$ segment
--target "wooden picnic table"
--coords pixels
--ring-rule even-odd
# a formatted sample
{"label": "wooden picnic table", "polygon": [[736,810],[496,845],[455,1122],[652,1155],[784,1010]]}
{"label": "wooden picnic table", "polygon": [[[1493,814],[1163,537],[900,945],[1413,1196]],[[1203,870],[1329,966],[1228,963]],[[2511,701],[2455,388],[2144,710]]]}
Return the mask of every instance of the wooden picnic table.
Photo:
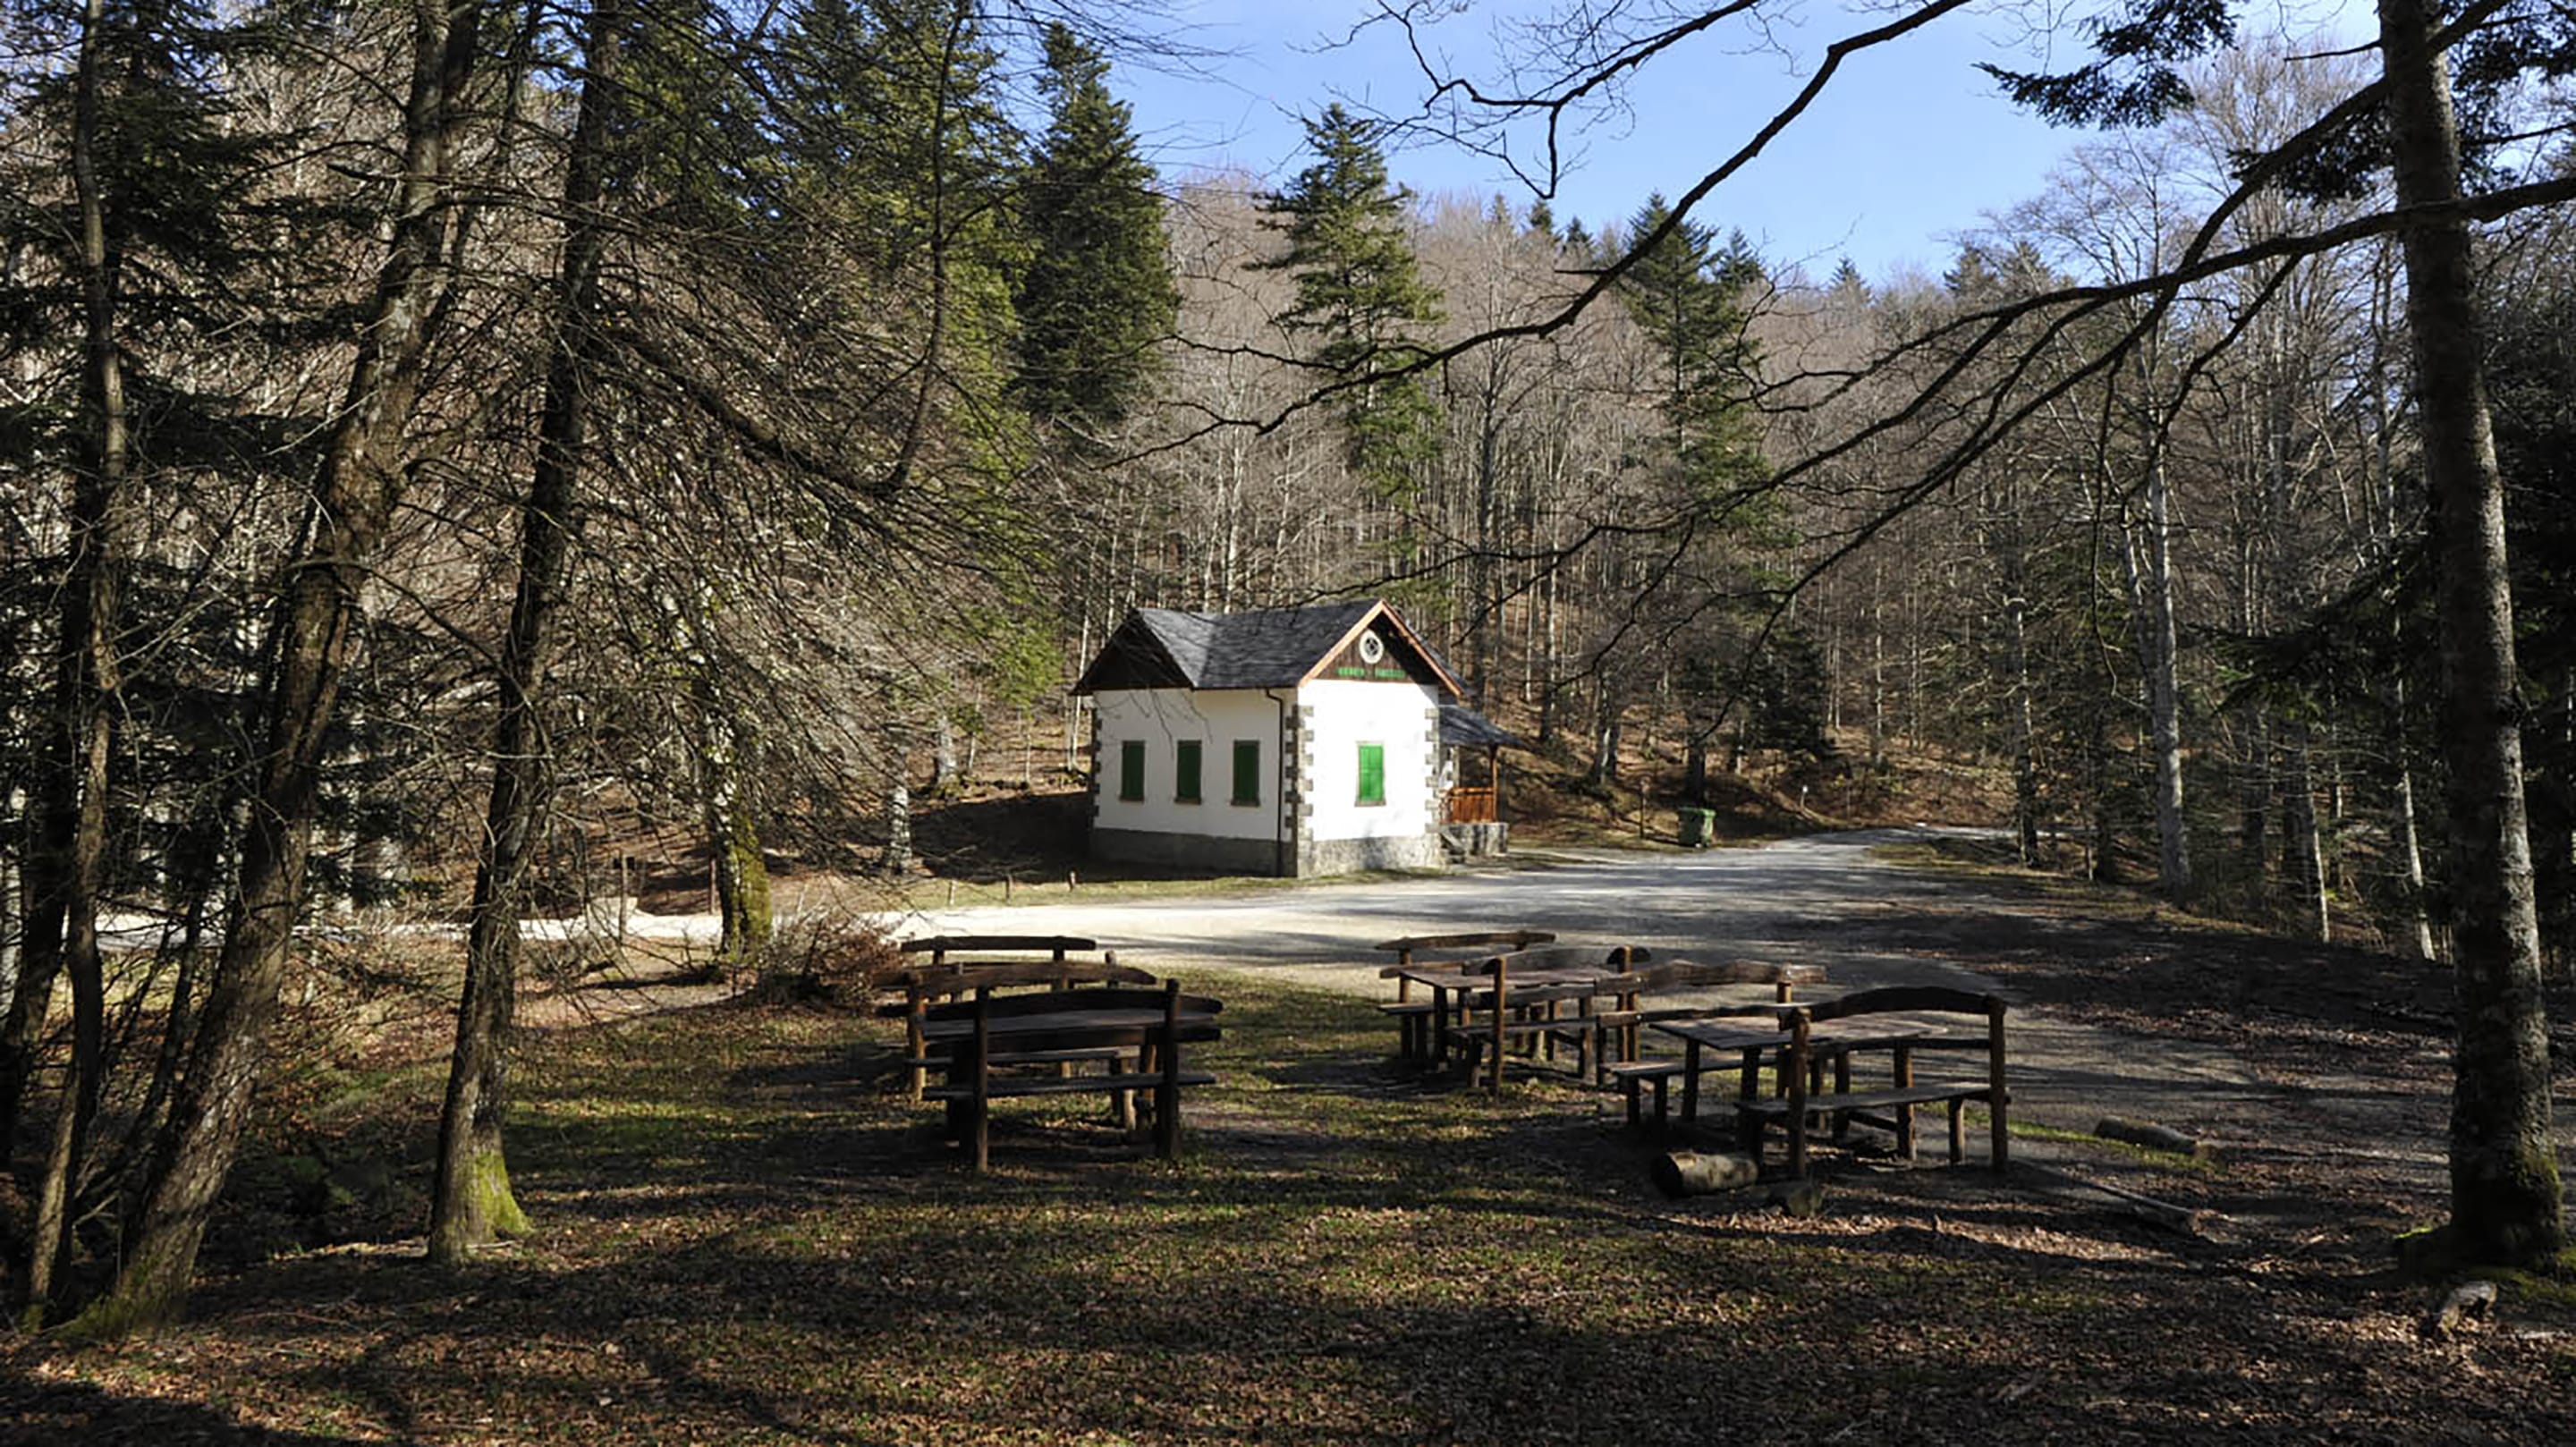
{"label": "wooden picnic table", "polygon": [[1415,1001],[1410,994],[1414,979],[1407,973],[1416,966],[1418,955],[1424,964],[1440,967],[1500,951],[1515,951],[1556,940],[1554,932],[1526,927],[1403,937],[1377,943],[1372,950],[1395,955],[1395,963],[1381,970],[1380,977],[1397,980],[1397,1000],[1380,1004],[1378,1009],[1399,1021],[1401,1053],[1408,1059],[1423,1063],[1440,1057],[1433,1001]]}
{"label": "wooden picnic table", "polygon": [[962,998],[982,988],[1032,987],[1060,991],[1093,984],[1152,985],[1156,977],[1143,970],[1119,964],[1114,950],[1103,949],[1093,939],[1064,936],[973,935],[929,937],[903,941],[899,948],[907,955],[929,954],[929,962],[898,971],[886,984],[902,998],[886,1007],[884,1013],[902,1012],[907,1022],[907,1056],[912,1062],[908,1088],[913,1099],[921,1099],[927,1082],[922,1062],[928,1053],[922,1026],[932,1002]]}
{"label": "wooden picnic table", "polygon": [[[1015,1052],[1146,1045],[1158,1034],[1166,1015],[1161,1008],[1129,1005],[1087,1008],[1076,1005],[1027,1015],[990,1017],[987,1028],[989,1043]],[[961,1063],[971,1063],[977,1040],[972,1018],[930,1020],[924,1026],[925,1043],[935,1050],[946,1050],[952,1070]],[[1222,1037],[1215,1011],[1193,1007],[1184,995],[1179,1040],[1195,1043]],[[1075,990],[1067,993],[1076,999],[1092,991]]]}
{"label": "wooden picnic table", "polygon": [[[925,1048],[944,1061],[946,1082],[924,1093],[949,1105],[952,1133],[964,1137],[977,1171],[987,1166],[989,1101],[998,1097],[1104,1092],[1125,1101],[1136,1092],[1153,1092],[1157,1153],[1168,1159],[1177,1153],[1181,1086],[1214,1083],[1213,1075],[1183,1069],[1181,1045],[1221,1038],[1218,1000],[1180,994],[1174,981],[1161,990],[1089,989],[996,1001],[981,989],[969,1008],[946,1006],[921,1025]],[[1130,1051],[1137,1054],[1133,1071],[1114,1058],[1107,1075],[1001,1079],[993,1074],[995,1064],[1062,1061]]]}
{"label": "wooden picnic table", "polygon": [[[1398,980],[1400,991],[1418,983],[1432,990],[1427,1041],[1406,1037],[1434,1065],[1446,1064],[1451,1038],[1467,1029],[1467,1016],[1479,1006],[1490,1016],[1470,1045],[1471,1053],[1493,1051],[1488,1087],[1499,1090],[1507,1036],[1542,1037],[1553,1023],[1554,1007],[1571,1000],[1583,1011],[1628,976],[1630,965],[1648,954],[1643,948],[1601,947],[1596,961],[1570,957],[1591,952],[1566,947],[1457,962],[1389,966],[1380,975]],[[1549,1009],[1551,1017],[1514,1020],[1511,1011],[1521,1007]]]}
{"label": "wooden picnic table", "polygon": [[[1732,1056],[1739,1076],[1737,1102],[1753,1101],[1760,1097],[1760,1074],[1766,1053],[1782,1064],[1795,1039],[1793,1030],[1748,1023],[1741,1018],[1716,1017],[1699,1019],[1651,1021],[1648,1028],[1684,1042],[1681,1118],[1687,1124],[1697,1119],[1700,1076],[1707,1070],[1723,1068],[1704,1064],[1706,1054]],[[1873,1021],[1840,1031],[1824,1025],[1808,1031],[1806,1068],[1819,1072],[1828,1059],[1833,1063],[1839,1090],[1848,1090],[1850,1056],[1860,1052],[1886,1050],[1896,1054],[1900,1075],[1912,1047],[1939,1033],[1934,1027],[1904,1021]],[[1777,1079],[1774,1093],[1787,1094],[1789,1081]]]}
{"label": "wooden picnic table", "polygon": [[[1963,1107],[1982,1102],[1989,1109],[1990,1163],[1999,1171],[2009,1163],[2006,1000],[1940,986],[1895,986],[1855,992],[1832,1000],[1774,1007],[1776,1030],[1723,1020],[1657,1021],[1650,1028],[1685,1042],[1683,1117],[1695,1120],[1703,1051],[1726,1051],[1738,1056],[1741,1077],[1735,1107],[1741,1148],[1758,1158],[1765,1125],[1777,1121],[1787,1135],[1787,1169],[1793,1178],[1805,1176],[1809,1120],[1821,1115],[1839,1140],[1854,1121],[1893,1131],[1899,1156],[1915,1158],[1915,1107],[1934,1103],[1947,1107],[1950,1160],[1956,1164],[1964,1154]],[[1916,1052],[1965,1049],[1986,1056],[1982,1079],[1918,1082],[1913,1071]],[[1891,1056],[1890,1081],[1885,1087],[1852,1088],[1852,1056],[1882,1049]],[[1774,1095],[1764,1099],[1759,1090],[1759,1069],[1766,1052],[1777,1062]],[[1925,1017],[1974,1016],[1982,1030]],[[1823,1087],[1824,1066],[1833,1066],[1832,1089]],[[1631,1111],[1635,1110],[1635,1082],[1630,1082]],[[1659,1113],[1663,1090],[1657,1078]]]}

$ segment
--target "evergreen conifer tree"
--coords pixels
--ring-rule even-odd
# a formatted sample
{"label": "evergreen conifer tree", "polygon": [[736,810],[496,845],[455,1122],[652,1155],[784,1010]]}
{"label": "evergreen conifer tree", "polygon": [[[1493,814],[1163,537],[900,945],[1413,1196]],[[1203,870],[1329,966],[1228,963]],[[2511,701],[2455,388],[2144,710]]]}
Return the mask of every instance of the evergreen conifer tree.
{"label": "evergreen conifer tree", "polygon": [[[1698,486],[1713,491],[1759,466],[1744,408],[1757,360],[1742,296],[1760,277],[1760,267],[1739,235],[1719,247],[1713,230],[1685,218],[1641,258],[1623,281],[1623,294],[1632,315],[1655,343],[1662,366],[1663,402],[1677,459]],[[1672,214],[1664,197],[1655,193],[1629,222],[1630,237],[1644,237],[1665,224]]]}
{"label": "evergreen conifer tree", "polygon": [[1031,162],[1023,191],[1022,220],[1033,250],[1016,299],[1021,328],[1015,391],[1032,416],[1092,445],[1116,429],[1151,388],[1161,363],[1155,345],[1172,331],[1179,304],[1151,167],[1139,156],[1130,109],[1106,88],[1106,59],[1060,23],[1046,33],[1044,88],[1052,104],[1052,121]]}
{"label": "evergreen conifer tree", "polygon": [[1019,163],[1019,137],[998,105],[997,55],[984,39],[970,8],[945,0],[805,0],[780,50],[771,122],[783,137],[779,206],[811,244],[824,244],[857,264],[858,276],[830,278],[844,306],[875,314],[898,304],[923,310],[927,355],[910,432],[939,419],[984,455],[1004,440],[990,431],[1015,327],[1010,291],[1026,250],[1008,200]]}
{"label": "evergreen conifer tree", "polygon": [[1340,404],[1348,464],[1383,497],[1398,497],[1411,489],[1413,468],[1436,446],[1438,415],[1422,384],[1414,378],[1382,376],[1421,354],[1410,329],[1441,319],[1438,292],[1421,279],[1403,219],[1412,192],[1391,184],[1373,126],[1336,104],[1306,123],[1308,144],[1317,157],[1285,190],[1263,198],[1264,224],[1286,235],[1286,254],[1254,266],[1288,271],[1297,285],[1296,302],[1277,319],[1284,328],[1320,339],[1309,362],[1349,384]]}

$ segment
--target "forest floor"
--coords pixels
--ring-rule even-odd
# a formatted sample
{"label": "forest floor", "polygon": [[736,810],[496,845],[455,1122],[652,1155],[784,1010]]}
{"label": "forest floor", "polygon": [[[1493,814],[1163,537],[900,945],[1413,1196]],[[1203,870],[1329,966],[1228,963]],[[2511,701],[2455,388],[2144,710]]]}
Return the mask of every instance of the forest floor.
{"label": "forest floor", "polygon": [[[1001,1112],[989,1176],[961,1174],[927,1111],[895,1089],[899,1034],[861,1009],[772,1004],[607,976],[579,993],[652,1006],[540,1013],[521,1054],[512,1166],[536,1230],[454,1277],[423,1266],[417,1232],[440,1065],[434,1029],[402,1032],[279,1093],[214,1236],[192,1320],[151,1343],[82,1351],[27,1337],[0,1345],[0,1443],[1484,1443],[1746,1439],[2101,1442],[2199,1437],[2386,1442],[2576,1441],[2576,1283],[2507,1275],[2494,1319],[2435,1340],[2417,1329],[2451,1281],[2398,1268],[2391,1244],[2441,1215],[2448,1002],[2439,972],[2354,948],[2286,943],[2177,914],[2116,892],[1991,868],[1976,838],[1924,835],[1896,850],[1789,846],[1810,884],[1759,883],[1766,950],[1845,960],[1844,983],[1902,963],[1990,978],[2014,998],[2037,1055],[2015,1155],[2198,1211],[2198,1229],[2174,1232],[2034,1171],[1908,1165],[1860,1148],[1822,1156],[1823,1213],[1792,1219],[1738,1197],[1661,1198],[1613,1097],[1537,1082],[1492,1097],[1390,1062],[1390,1028],[1349,986],[1255,959],[1153,961],[1226,1002],[1227,1038],[1198,1057],[1223,1083],[1193,1097],[1185,1159],[1164,1165],[1080,1103]],[[1511,875],[1530,917],[1598,909],[1658,919],[1619,863]],[[2087,1136],[2092,1111],[2160,1115],[2215,1145],[2207,1159],[2118,1147]],[[1703,901],[1727,894],[1730,860],[1670,861]],[[1393,884],[1328,892],[1366,932]],[[2166,1063],[2186,1056],[2215,1074],[2176,1092]],[[336,1168],[319,1190],[293,1160]]]}

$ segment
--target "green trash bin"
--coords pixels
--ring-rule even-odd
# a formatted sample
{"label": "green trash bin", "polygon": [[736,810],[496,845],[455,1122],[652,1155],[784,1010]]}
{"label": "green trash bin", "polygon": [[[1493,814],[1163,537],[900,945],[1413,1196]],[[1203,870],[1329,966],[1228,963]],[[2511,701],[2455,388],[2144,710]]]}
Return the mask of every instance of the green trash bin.
{"label": "green trash bin", "polygon": [[1678,811],[1677,838],[1682,847],[1705,848],[1713,844],[1714,830],[1714,811],[1708,808],[1684,807]]}

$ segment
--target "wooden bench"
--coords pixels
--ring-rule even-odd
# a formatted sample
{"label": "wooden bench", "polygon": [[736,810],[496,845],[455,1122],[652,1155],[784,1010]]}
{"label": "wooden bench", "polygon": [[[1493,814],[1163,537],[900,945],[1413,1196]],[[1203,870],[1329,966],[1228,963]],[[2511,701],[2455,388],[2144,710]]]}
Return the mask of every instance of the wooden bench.
{"label": "wooden bench", "polygon": [[[1182,994],[1176,980],[1157,991],[1110,987],[997,997],[988,986],[975,989],[972,999],[931,1007],[926,1025],[951,1038],[956,1049],[944,1059],[951,1078],[923,1090],[923,1098],[948,1104],[951,1136],[966,1144],[971,1169],[981,1172],[989,1166],[989,1119],[993,1099],[1092,1093],[1108,1095],[1119,1105],[1121,1124],[1133,1124],[1132,1102],[1138,1094],[1150,1095],[1158,1155],[1168,1160],[1177,1154],[1183,1086],[1215,1084],[1211,1073],[1182,1068],[1182,1043],[1215,1038],[1221,1001]],[[1025,1075],[1008,1073],[1009,1066],[1105,1058],[1112,1066],[1102,1075]],[[1121,1068],[1132,1054],[1133,1068]]]}
{"label": "wooden bench", "polygon": [[[1758,1159],[1766,1127],[1777,1122],[1787,1132],[1787,1170],[1792,1179],[1805,1176],[1810,1121],[1825,1118],[1837,1132],[1854,1121],[1893,1131],[1901,1157],[1915,1158],[1914,1108],[1935,1103],[1948,1107],[1949,1157],[1954,1165],[1964,1159],[1964,1106],[1984,1102],[1989,1112],[1991,1166],[2000,1172],[2009,1165],[2006,1002],[2001,996],[1930,986],[1905,986],[1861,991],[1829,1001],[1781,1008],[1779,1016],[1789,1035],[1779,1070],[1780,1094],[1768,1099],[1740,1098],[1736,1105],[1743,1148]],[[1882,1090],[1853,1090],[1849,1079],[1850,1052],[1867,1044],[1867,1031],[1847,1031],[1835,1060],[1835,1085],[1829,1092],[1816,1089],[1822,1063],[1810,1038],[1814,1025],[1885,1016],[1928,1014],[1982,1016],[1985,1031],[1952,1035],[1894,1030],[1885,1035],[1893,1060],[1892,1082]],[[1917,1052],[1963,1048],[1982,1050],[1987,1056],[1982,1079],[1949,1083],[1918,1083],[1912,1070]]]}
{"label": "wooden bench", "polygon": [[[881,1007],[880,1014],[901,1014],[906,1021],[906,1059],[910,1098],[923,1099],[927,1069],[938,1062],[927,1054],[922,1028],[933,1003],[961,999],[979,989],[1023,988],[1062,991],[1085,985],[1157,983],[1149,972],[1118,964],[1114,950],[1101,949],[1094,940],[1076,937],[990,935],[929,937],[901,942],[904,954],[929,954],[930,961],[893,977],[902,997]],[[1067,1076],[1074,1060],[1109,1058],[1096,1050],[1056,1057]],[[995,1063],[1029,1063],[1012,1058]]]}
{"label": "wooden bench", "polygon": [[1686,1066],[1678,1061],[1656,1059],[1618,1062],[1603,1067],[1602,1082],[1618,1087],[1624,1097],[1627,1122],[1631,1127],[1642,1128],[1645,1123],[1641,1097],[1644,1089],[1650,1086],[1653,1094],[1653,1119],[1659,1130],[1668,1123],[1669,1087],[1672,1079],[1683,1074]]}
{"label": "wooden bench", "polygon": [[1551,931],[1521,928],[1509,930],[1472,932],[1399,938],[1372,946],[1376,952],[1396,954],[1396,963],[1380,970],[1380,978],[1397,980],[1397,1000],[1378,1004],[1378,1011],[1397,1020],[1399,1031],[1399,1050],[1404,1059],[1424,1061],[1431,1056],[1434,1002],[1411,997],[1412,981],[1405,972],[1436,959],[1454,959],[1461,962],[1481,951],[1515,951],[1557,939]]}

